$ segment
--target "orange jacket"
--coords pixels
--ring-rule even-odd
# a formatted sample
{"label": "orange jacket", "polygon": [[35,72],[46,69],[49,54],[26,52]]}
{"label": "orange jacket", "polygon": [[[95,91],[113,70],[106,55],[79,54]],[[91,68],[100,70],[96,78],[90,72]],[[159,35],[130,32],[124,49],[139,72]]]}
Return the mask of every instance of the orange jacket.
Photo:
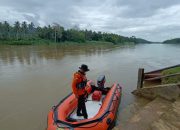
{"label": "orange jacket", "polygon": [[79,84],[84,82],[88,80],[87,79],[85,75],[80,72],[78,72],[74,73],[74,75],[72,85],[72,90],[73,92],[77,97],[86,93],[85,89],[86,83],[85,86],[82,88],[78,88],[78,86]]}

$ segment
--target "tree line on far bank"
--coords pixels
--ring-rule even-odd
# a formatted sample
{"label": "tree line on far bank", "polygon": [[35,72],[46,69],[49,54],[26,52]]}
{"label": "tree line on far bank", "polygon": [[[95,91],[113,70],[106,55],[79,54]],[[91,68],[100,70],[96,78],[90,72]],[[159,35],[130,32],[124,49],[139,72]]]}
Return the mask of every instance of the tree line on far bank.
{"label": "tree line on far bank", "polygon": [[162,43],[176,43],[174,44],[179,43],[180,43],[180,38],[176,38],[168,40],[167,40]]}
{"label": "tree line on far bank", "polygon": [[77,42],[96,41],[101,41],[110,42],[115,44],[122,43],[132,43],[147,42],[145,43],[149,42],[143,39],[139,39],[133,36],[131,37],[127,37],[121,36],[116,34],[108,33],[97,32],[89,30],[81,30],[77,28],[65,29],[60,25],[56,23],[55,23],[52,25],[50,25],[42,27],[38,26],[36,28],[33,22],[29,23],[25,22],[25,21],[21,23],[18,21],[17,21],[12,25],[11,25],[6,21],[2,22],[0,22],[0,41],[16,41],[18,44],[18,41],[29,41],[44,40],[48,40],[48,41],[57,43],[62,42],[68,41]]}

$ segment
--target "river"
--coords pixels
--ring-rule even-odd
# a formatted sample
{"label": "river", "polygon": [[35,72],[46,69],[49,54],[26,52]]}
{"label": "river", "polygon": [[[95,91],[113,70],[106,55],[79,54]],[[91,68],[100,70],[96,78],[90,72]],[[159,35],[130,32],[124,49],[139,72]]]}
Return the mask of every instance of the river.
{"label": "river", "polygon": [[131,45],[111,47],[109,46],[100,46],[96,47],[92,46],[79,46],[66,47],[59,45],[54,45],[50,46],[46,45],[32,46],[16,46],[0,45],[0,130],[45,130],[47,123],[47,114],[51,107],[56,104],[65,96],[71,92],[71,81],[73,73],[78,70],[79,66],[84,63],[89,66],[90,70],[87,74],[88,79],[96,81],[97,75],[106,74],[106,86],[110,86],[114,82],[120,83],[123,87],[123,93],[121,102],[120,111],[136,99],[131,93],[132,90],[136,89],[137,76],[138,68],[143,67],[148,71],[180,63],[180,45],[160,44],[139,44],[137,45]]}

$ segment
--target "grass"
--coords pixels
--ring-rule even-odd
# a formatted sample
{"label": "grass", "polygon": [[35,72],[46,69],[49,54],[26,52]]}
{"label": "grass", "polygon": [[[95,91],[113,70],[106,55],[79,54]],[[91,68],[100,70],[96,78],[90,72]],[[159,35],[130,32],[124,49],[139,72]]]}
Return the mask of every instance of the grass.
{"label": "grass", "polygon": [[[162,84],[165,84],[176,83],[180,82],[180,75],[178,75],[176,76],[164,78],[162,80]],[[162,75],[166,75],[180,73],[180,67],[174,67],[176,68],[167,69],[169,70],[164,70],[162,73]]]}
{"label": "grass", "polygon": [[0,40],[0,44],[13,45],[33,45],[38,44],[36,45],[41,44],[50,44],[51,42],[52,41],[41,39],[29,39],[31,40],[27,39],[22,39],[24,40]]}
{"label": "grass", "polygon": [[131,43],[127,43],[129,42],[123,43],[119,43],[115,44],[111,42],[101,41],[93,41],[77,42],[70,41],[60,42],[56,42],[49,40],[48,40],[37,38],[33,39],[27,39],[17,40],[13,39],[9,40],[0,40],[0,44],[13,45],[39,45],[43,44],[41,45],[45,44],[49,45],[58,44],[66,46],[73,45],[84,45],[82,46],[87,45],[85,46],[89,45],[91,46],[94,45],[104,45],[113,46],[120,45],[124,45],[133,44]]}
{"label": "grass", "polygon": [[53,44],[51,45],[58,44],[67,46],[72,45],[89,45],[89,44],[93,45],[101,43],[102,44],[111,44],[112,46],[112,43],[105,42],[95,41],[78,42],[69,41],[61,42],[55,42],[50,40],[40,39],[25,39],[21,40],[0,40],[0,44],[13,45],[38,45],[49,44],[47,45]]}

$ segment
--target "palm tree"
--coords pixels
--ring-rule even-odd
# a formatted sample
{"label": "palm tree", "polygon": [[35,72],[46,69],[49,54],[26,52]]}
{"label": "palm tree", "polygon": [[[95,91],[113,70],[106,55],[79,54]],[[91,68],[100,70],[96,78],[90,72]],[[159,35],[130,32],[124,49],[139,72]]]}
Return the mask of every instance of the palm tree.
{"label": "palm tree", "polygon": [[56,43],[58,38],[58,41],[60,38],[61,40],[63,35],[64,29],[64,28],[57,23],[53,23],[54,33],[54,39]]}
{"label": "palm tree", "polygon": [[16,39],[18,40],[19,39],[20,27],[20,22],[18,21],[16,21],[14,25],[14,29],[16,33]]}
{"label": "palm tree", "polygon": [[29,25],[28,23],[28,31],[30,34],[34,32],[35,26],[33,22],[32,21]]}
{"label": "palm tree", "polygon": [[7,37],[10,38],[10,26],[8,22],[6,21],[4,21],[4,29],[5,37],[9,36]]}
{"label": "palm tree", "polygon": [[57,39],[57,32],[59,25],[58,23],[53,23],[54,33],[54,40],[56,43]]}
{"label": "palm tree", "polygon": [[28,29],[26,21],[23,21],[21,26],[23,34],[23,38],[25,38],[26,33],[27,35]]}
{"label": "palm tree", "polygon": [[2,39],[2,34],[3,26],[2,22],[0,22],[0,39]]}
{"label": "palm tree", "polygon": [[28,23],[28,33],[30,38],[32,38],[34,33],[35,33],[35,26],[33,22],[32,21],[29,25]]}

